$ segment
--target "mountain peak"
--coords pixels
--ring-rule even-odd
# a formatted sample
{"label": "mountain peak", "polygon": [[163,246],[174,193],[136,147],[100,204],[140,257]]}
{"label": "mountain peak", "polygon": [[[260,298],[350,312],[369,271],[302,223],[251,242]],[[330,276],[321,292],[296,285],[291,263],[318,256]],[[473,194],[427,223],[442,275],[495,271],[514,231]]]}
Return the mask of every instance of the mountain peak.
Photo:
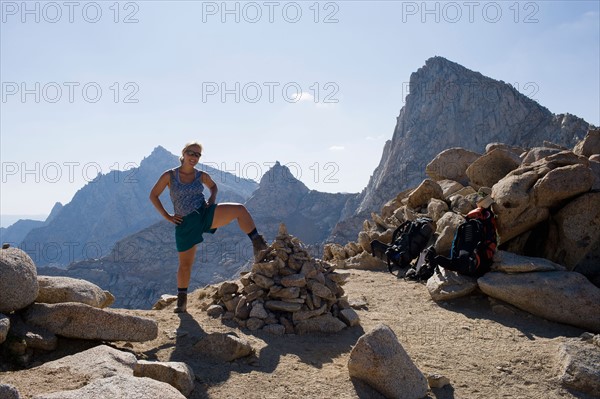
{"label": "mountain peak", "polygon": [[176,161],[175,160],[176,156],[163,147],[159,145],[159,146],[155,147],[152,151],[148,156],[143,158],[139,166],[141,166],[147,163],[157,163],[161,164],[166,162],[170,164]]}
{"label": "mountain peak", "polygon": [[391,142],[385,146],[382,158],[367,187],[361,194],[360,203],[355,213],[376,210],[388,199],[405,189],[416,186],[426,177],[423,172],[426,164],[445,148],[460,147],[479,153],[484,151],[487,143],[496,142],[527,147],[542,145],[545,139],[568,148],[584,137],[591,125],[576,117],[568,116],[561,117],[553,114],[547,109],[509,84],[486,76],[439,56],[428,59],[424,65],[411,75],[408,94],[398,117]]}
{"label": "mountain peak", "polygon": [[260,188],[267,187],[271,189],[275,187],[284,187],[293,185],[295,190],[298,190],[302,192],[307,192],[310,190],[301,181],[296,178],[296,175],[301,171],[296,171],[292,172],[288,166],[282,164],[277,160],[274,165],[262,176],[259,185]]}
{"label": "mountain peak", "polygon": [[62,209],[63,208],[63,204],[60,202],[56,202],[51,211],[48,217],[46,218],[45,223],[47,224],[51,222],[58,214]]}

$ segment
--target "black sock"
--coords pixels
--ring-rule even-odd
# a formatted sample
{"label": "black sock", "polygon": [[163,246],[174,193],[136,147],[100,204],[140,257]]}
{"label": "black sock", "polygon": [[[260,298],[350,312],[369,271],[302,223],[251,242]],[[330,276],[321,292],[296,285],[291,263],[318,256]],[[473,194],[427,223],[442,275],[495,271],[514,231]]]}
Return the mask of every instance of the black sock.
{"label": "black sock", "polygon": [[178,286],[178,294],[187,294],[188,289],[187,287],[185,288],[179,288]]}
{"label": "black sock", "polygon": [[254,228],[251,232],[247,234],[248,236],[251,240],[255,239],[259,235],[256,228]]}

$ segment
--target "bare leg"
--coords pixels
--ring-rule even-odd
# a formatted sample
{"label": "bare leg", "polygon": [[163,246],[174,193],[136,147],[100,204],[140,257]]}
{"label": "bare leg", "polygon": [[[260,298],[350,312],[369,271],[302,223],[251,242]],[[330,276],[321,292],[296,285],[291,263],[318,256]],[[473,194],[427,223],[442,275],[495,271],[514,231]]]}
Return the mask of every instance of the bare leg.
{"label": "bare leg", "polygon": [[191,276],[191,271],[195,256],[196,252],[196,245],[188,250],[183,252],[179,252],[179,266],[177,274],[177,280],[178,288],[188,288]]}
{"label": "bare leg", "polygon": [[226,225],[235,219],[237,219],[240,229],[247,234],[251,232],[256,226],[250,214],[247,210],[244,205],[237,203],[224,203],[216,205],[213,222],[210,228],[218,228]]}

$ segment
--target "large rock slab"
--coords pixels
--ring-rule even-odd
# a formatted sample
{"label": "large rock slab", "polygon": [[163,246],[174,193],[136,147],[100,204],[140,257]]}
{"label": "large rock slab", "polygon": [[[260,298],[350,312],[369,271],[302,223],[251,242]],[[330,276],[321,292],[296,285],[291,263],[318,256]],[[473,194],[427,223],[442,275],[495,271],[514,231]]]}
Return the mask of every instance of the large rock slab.
{"label": "large rock slab", "polygon": [[595,176],[590,168],[588,164],[577,164],[558,167],[550,171],[533,186],[537,206],[554,207],[562,201],[576,196],[590,190],[595,180]]}
{"label": "large rock slab", "polygon": [[533,228],[537,224],[547,219],[550,214],[550,209],[561,205],[565,200],[590,190],[594,181],[593,173],[589,167],[589,161],[584,157],[576,155],[569,151],[563,151],[530,164],[525,164],[511,172],[492,187],[492,196],[496,202],[493,206],[498,222],[498,232],[503,243]]}
{"label": "large rock slab", "polygon": [[469,178],[470,184],[475,190],[481,187],[491,187],[495,184],[510,172],[520,166],[521,162],[520,157],[511,151],[499,148],[497,148],[476,159],[466,170],[466,174]]}
{"label": "large rock slab", "polygon": [[449,300],[468,295],[477,288],[477,283],[474,278],[467,276],[461,275],[455,272],[440,268],[439,273],[435,273],[427,281],[426,286],[431,296],[434,301],[442,301]]}
{"label": "large rock slab", "polygon": [[482,155],[459,147],[454,147],[443,151],[436,156],[426,167],[426,174],[435,180],[442,180],[447,179],[456,181],[464,185],[468,185],[468,178],[466,174],[466,170],[470,164],[479,158]]}
{"label": "large rock slab", "polygon": [[590,340],[586,341],[578,339],[569,339],[560,345],[558,359],[559,379],[564,386],[596,397],[600,397],[600,347],[596,345]]}
{"label": "large rock slab", "polygon": [[61,378],[61,374],[85,376],[90,379],[104,378],[119,375],[128,375],[133,376],[133,372],[137,359],[132,353],[121,351],[105,345],[100,345],[90,349],[46,363],[34,369],[42,373],[52,374],[56,378]]}
{"label": "large rock slab", "polygon": [[490,272],[478,279],[478,285],[485,294],[509,303],[521,309],[544,318],[562,323],[569,324],[596,332],[600,331],[600,289],[592,284],[589,280],[579,273],[573,272],[556,271],[554,272],[538,272],[514,274],[510,275],[496,272]]}
{"label": "large rock slab", "polygon": [[37,280],[37,273],[35,265],[32,259],[23,251],[17,248],[10,247],[6,249],[0,249],[0,312],[7,313],[24,308],[35,301],[39,288]]}
{"label": "large rock slab", "polygon": [[231,334],[212,333],[204,337],[194,345],[194,349],[204,355],[219,361],[225,362],[232,361],[238,358],[244,357],[252,354],[254,350],[248,341]]}
{"label": "large rock slab", "polygon": [[[573,270],[586,256],[587,254],[600,246],[600,200],[600,192],[583,194],[569,203],[553,216],[544,250],[544,256],[566,266],[569,270]],[[597,270],[600,270],[600,265],[597,265]]]}
{"label": "large rock slab", "polygon": [[417,399],[422,398],[427,394],[428,384],[425,377],[412,361],[398,340],[395,334],[388,326],[380,324],[371,331],[359,338],[350,355],[348,366],[350,377],[356,378],[363,381],[388,398],[409,399]]}
{"label": "large rock slab", "polygon": [[44,328],[58,335],[73,338],[112,341],[148,341],[156,338],[158,334],[158,326],[155,320],[148,318],[123,314],[108,310],[95,308],[91,306],[79,303],[62,303],[58,304],[32,304],[23,314],[23,318],[26,323]]}
{"label": "large rock slab", "polygon": [[67,277],[51,276],[38,276],[39,289],[39,293],[35,301],[39,303],[54,303],[75,302],[82,303],[99,308],[103,308],[111,305],[114,301],[114,297],[107,291],[102,290],[101,288],[94,284],[85,280]]}
{"label": "large rock slab", "polygon": [[119,375],[113,377],[98,379],[79,389],[68,391],[64,391],[45,394],[35,396],[34,399],[95,399],[99,398],[122,399],[186,399],[177,389],[168,384],[153,379]]}
{"label": "large rock slab", "polygon": [[134,371],[134,376],[139,377],[146,377],[167,383],[181,392],[184,396],[188,397],[194,389],[194,379],[195,379],[193,371],[186,363],[180,362],[156,362],[141,360],[139,360],[135,366]]}
{"label": "large rock slab", "polygon": [[2,344],[6,339],[10,326],[10,319],[5,315],[0,313],[0,344]]}
{"label": "large rock slab", "polygon": [[523,256],[508,251],[498,250],[494,255],[493,263],[491,267],[493,271],[498,271],[506,273],[523,273],[549,271],[563,271],[567,269],[561,265],[544,258]]}

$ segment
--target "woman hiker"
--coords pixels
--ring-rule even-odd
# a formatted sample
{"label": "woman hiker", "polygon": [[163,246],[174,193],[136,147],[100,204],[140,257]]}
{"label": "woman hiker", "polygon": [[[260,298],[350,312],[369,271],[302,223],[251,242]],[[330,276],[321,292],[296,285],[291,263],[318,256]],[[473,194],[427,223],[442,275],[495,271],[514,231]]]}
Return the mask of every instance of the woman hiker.
{"label": "woman hiker", "polygon": [[[202,145],[197,142],[192,142],[185,145],[180,158],[181,166],[167,171],[162,174],[150,192],[150,200],[164,218],[175,225],[175,233],[176,245],[179,257],[179,265],[177,275],[178,295],[175,313],[186,312],[187,304],[187,292],[191,275],[191,271],[196,252],[196,244],[203,241],[203,233],[214,233],[218,228],[226,225],[236,219],[241,230],[247,234],[252,242],[255,259],[259,260],[264,254],[267,244],[262,235],[258,234],[255,224],[250,214],[243,204],[235,203],[228,203],[216,204],[216,200],[218,189],[216,184],[207,173],[195,169],[202,152]],[[168,214],[158,197],[168,185],[174,209],[174,215]],[[210,189],[210,197],[206,200],[203,193],[204,185]]]}

